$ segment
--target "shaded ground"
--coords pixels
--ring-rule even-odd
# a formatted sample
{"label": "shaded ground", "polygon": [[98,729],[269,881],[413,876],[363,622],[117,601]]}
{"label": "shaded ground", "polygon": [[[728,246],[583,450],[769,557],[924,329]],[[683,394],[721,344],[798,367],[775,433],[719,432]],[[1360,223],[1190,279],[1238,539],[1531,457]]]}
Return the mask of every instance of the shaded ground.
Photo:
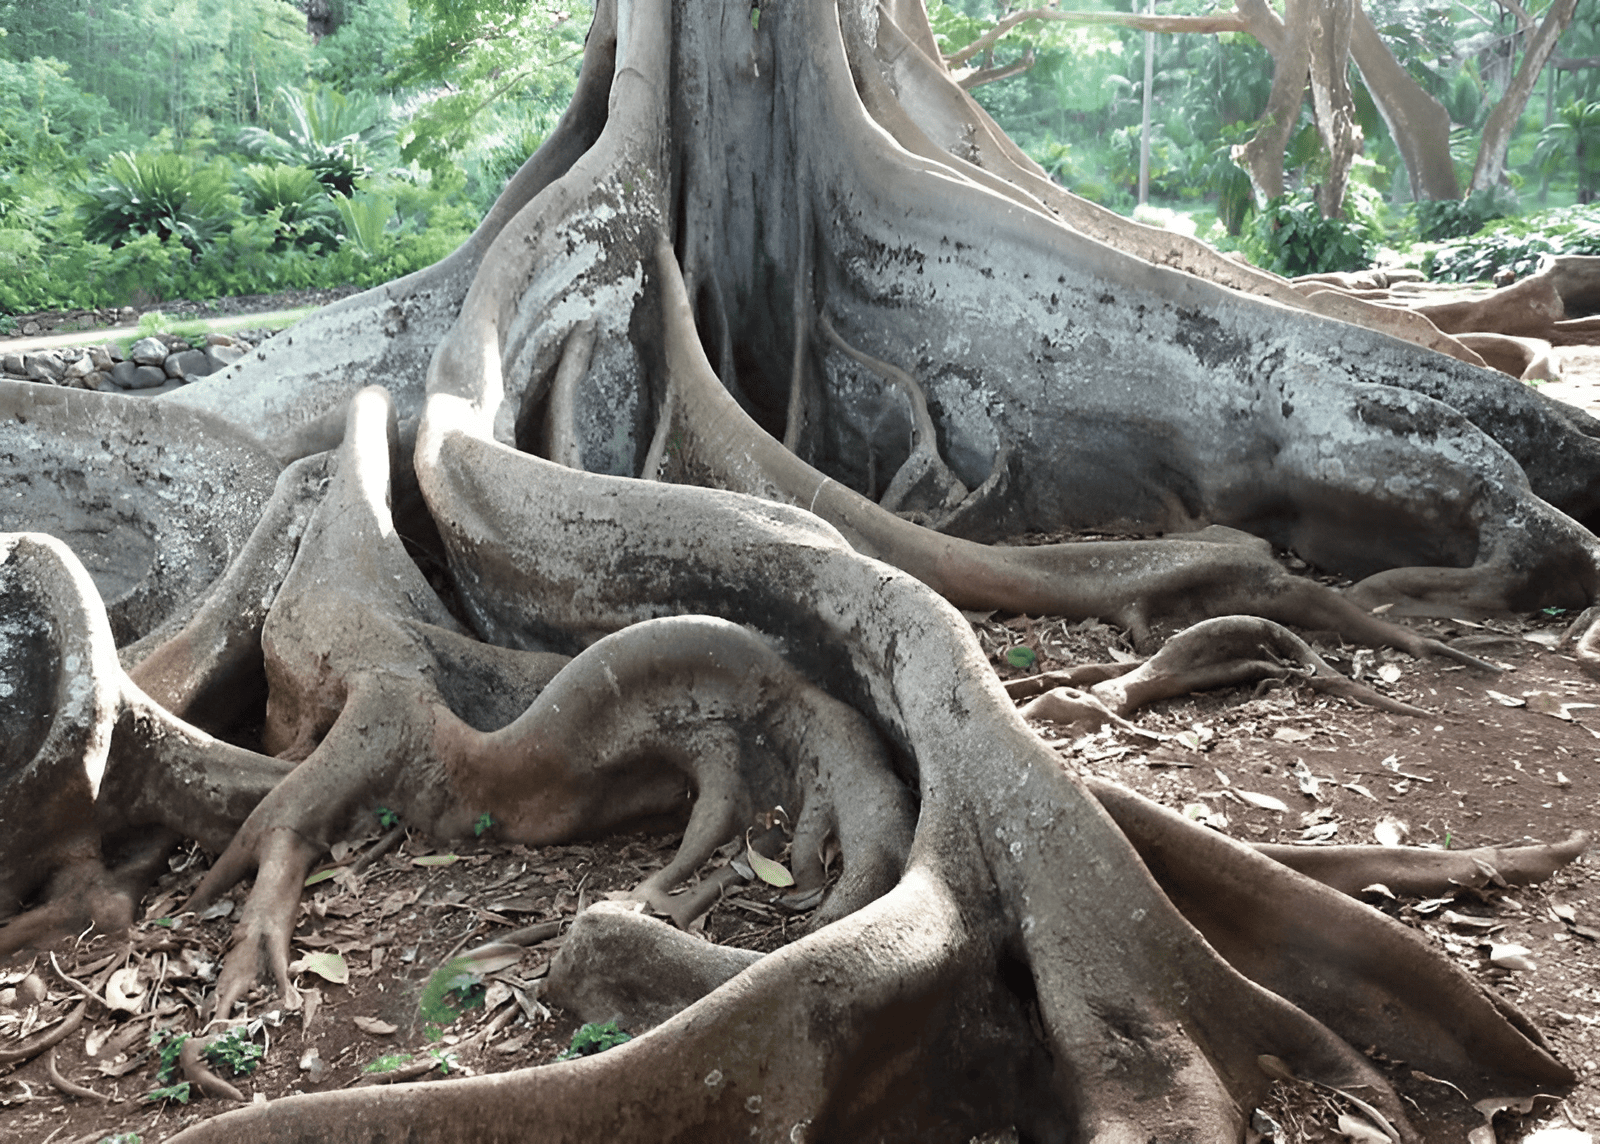
{"label": "shaded ground", "polygon": [[[1244,840],[1319,843],[1393,841],[1456,847],[1557,838],[1600,822],[1600,698],[1570,660],[1544,647],[1561,631],[1558,616],[1490,624],[1436,623],[1433,631],[1508,667],[1498,677],[1315,641],[1341,669],[1435,714],[1424,721],[1379,713],[1305,690],[1219,692],[1161,704],[1138,721],[1162,741],[1121,732],[1082,735],[1041,724],[1065,766],[1121,781]],[[550,1060],[568,1045],[577,1023],[539,1001],[539,983],[561,937],[535,941],[510,965],[480,974],[472,1008],[458,1021],[436,1010],[437,1029],[418,1011],[429,976],[454,955],[519,929],[570,918],[582,904],[631,885],[672,856],[677,836],[631,836],[585,845],[531,849],[476,843],[440,853],[427,838],[408,836],[359,875],[349,872],[386,832],[376,820],[367,840],[336,857],[339,870],[308,891],[294,945],[297,956],[338,953],[350,977],[337,984],[304,967],[298,977],[310,1000],[305,1015],[250,1011],[268,1022],[254,1040],[268,1050],[259,1070],[234,1082],[251,1099],[373,1082],[406,1064],[444,1061],[451,1073],[500,1071]],[[152,1029],[199,1030],[198,1009],[228,933],[229,917],[176,914],[206,863],[205,855],[186,851],[147,901],[146,919],[129,941],[90,935],[60,958],[65,973],[126,1005],[121,1011],[91,1002],[87,1020],[55,1053],[58,1073],[117,1102],[62,1096],[41,1057],[0,1078],[0,1138],[20,1144],[91,1142],[134,1131],[148,1144],[226,1106],[216,1099],[144,1104],[142,1097],[160,1086]],[[1373,891],[1374,904],[1421,931],[1459,963],[1524,1008],[1583,1080],[1567,1101],[1501,1124],[1501,1139],[1517,1139],[1539,1124],[1572,1130],[1600,1123],[1600,887],[1592,857],[1532,890],[1463,889],[1448,900],[1397,903]],[[1103,624],[989,616],[974,627],[1004,675],[1009,649],[1026,645],[1039,656],[1033,670],[1126,655],[1121,633]],[[0,974],[0,1049],[70,1013],[80,998],[44,958],[33,958]],[[756,882],[721,903],[705,927],[709,939],[766,950],[797,934],[801,919],[777,905],[778,892]],[[1330,1139],[1339,1109],[1314,1092],[1287,1092],[1268,1111],[1293,1139]],[[30,971],[49,992],[42,1003],[28,1004]]]}

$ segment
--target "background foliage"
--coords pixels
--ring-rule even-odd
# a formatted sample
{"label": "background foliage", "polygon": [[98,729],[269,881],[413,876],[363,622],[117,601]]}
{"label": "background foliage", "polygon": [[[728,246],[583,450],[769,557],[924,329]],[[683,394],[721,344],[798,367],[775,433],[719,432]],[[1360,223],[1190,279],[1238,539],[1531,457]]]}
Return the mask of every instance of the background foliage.
{"label": "background foliage", "polygon": [[[432,262],[468,235],[509,177],[552,128],[570,97],[590,16],[587,0],[329,0],[310,19],[301,0],[0,0],[0,309],[10,312],[377,282]],[[1288,194],[1259,208],[1231,150],[1251,136],[1271,88],[1271,57],[1247,34],[1155,36],[1150,196],[1159,216],[1282,272],[1342,268],[1397,251],[1448,275],[1480,275],[1484,266],[1525,266],[1539,244],[1563,250],[1586,241],[1592,214],[1559,212],[1600,194],[1600,67],[1574,66],[1600,57],[1600,0],[1580,0],[1573,22],[1544,73],[1511,144],[1507,184],[1458,202],[1412,204],[1399,154],[1356,71],[1351,72],[1365,145],[1343,220],[1313,220],[1305,196],[1327,165],[1306,107],[1287,152]],[[1133,211],[1137,183],[1145,34],[1131,29],[1037,21],[1020,25],[969,65],[1001,67],[1032,59],[1018,75],[974,88],[974,96],[1053,177],[1079,194],[1123,212]],[[1451,151],[1465,175],[1489,111],[1505,88],[1518,42],[1514,17],[1493,0],[1363,0],[1399,62],[1451,111]],[[1006,10],[1006,0],[930,0],[930,18],[945,51],[973,41]],[[1214,0],[1159,0],[1162,14],[1207,13]],[[1069,0],[1073,10],[1130,11],[1134,0]],[[1556,209],[1522,225],[1520,213]],[[1548,0],[1531,0],[1536,19]]]}
{"label": "background foliage", "polygon": [[539,145],[569,100],[590,15],[589,6],[433,0],[333,0],[327,20],[312,20],[289,0],[0,0],[0,310],[13,314],[48,308],[110,306],[326,286],[377,284],[436,261],[462,242],[524,159]]}

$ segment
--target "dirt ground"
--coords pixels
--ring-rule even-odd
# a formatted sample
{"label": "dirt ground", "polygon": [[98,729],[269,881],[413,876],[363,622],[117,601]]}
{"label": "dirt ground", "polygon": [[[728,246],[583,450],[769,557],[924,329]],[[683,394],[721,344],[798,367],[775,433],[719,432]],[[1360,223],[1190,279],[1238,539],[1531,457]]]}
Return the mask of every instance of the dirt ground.
{"label": "dirt ground", "polygon": [[[1554,647],[1570,616],[1539,614],[1495,622],[1427,621],[1419,626],[1504,667],[1497,675],[1348,646],[1303,632],[1339,669],[1430,713],[1427,719],[1390,715],[1302,689],[1220,691],[1164,703],[1135,717],[1156,738],[1111,730],[1088,736],[1040,724],[1066,768],[1118,780],[1236,838],[1252,842],[1405,844],[1454,848],[1558,840],[1600,824],[1600,689]],[[364,838],[337,849],[306,891],[293,947],[304,1010],[285,1014],[263,993],[249,1008],[251,1040],[265,1051],[257,1069],[232,1081],[248,1101],[414,1076],[433,1082],[547,1062],[569,1046],[578,1022],[540,1001],[540,985],[566,922],[586,903],[632,886],[671,857],[677,837],[633,835],[587,844],[532,849],[476,840],[448,846],[375,820]],[[182,911],[209,858],[193,848],[179,853],[145,902],[144,920],[125,938],[90,933],[57,952],[0,965],[0,1054],[83,1017],[52,1051],[0,1069],[0,1139],[18,1144],[154,1143],[231,1105],[221,1098],[148,1095],[170,1084],[153,1040],[202,1029],[201,1011],[243,889],[199,917]],[[1430,944],[1523,1009],[1581,1080],[1571,1093],[1502,1112],[1494,1121],[1501,1141],[1589,1144],[1600,1121],[1600,885],[1592,854],[1536,888],[1465,887],[1434,901],[1395,901],[1373,890],[1370,903],[1417,930]],[[1123,634],[1097,622],[993,616],[974,619],[975,631],[1002,675],[1016,677],[1006,652],[1025,644],[1038,657],[1028,672],[1126,656]],[[805,921],[758,880],[726,896],[704,925],[707,939],[766,950],[798,935]],[[1266,1108],[1287,1141],[1337,1139],[1338,1102],[1312,1091],[1283,1091]],[[1569,354],[1565,399],[1600,405],[1600,350]],[[527,945],[505,958],[437,972],[459,955],[518,931]]]}

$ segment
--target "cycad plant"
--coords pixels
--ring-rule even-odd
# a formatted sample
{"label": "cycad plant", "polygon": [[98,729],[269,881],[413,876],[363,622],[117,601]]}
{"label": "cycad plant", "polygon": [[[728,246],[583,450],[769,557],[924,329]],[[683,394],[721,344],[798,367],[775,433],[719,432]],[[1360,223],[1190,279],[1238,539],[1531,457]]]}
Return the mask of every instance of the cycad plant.
{"label": "cycad plant", "polygon": [[1593,201],[1600,188],[1600,103],[1575,100],[1559,110],[1557,118],[1543,129],[1535,149],[1534,160],[1539,170],[1547,176],[1560,173],[1569,168],[1576,170],[1578,201],[1585,204]]}
{"label": "cycad plant", "polygon": [[281,109],[281,119],[273,131],[254,126],[241,129],[237,143],[249,153],[283,163],[305,166],[330,191],[350,198],[358,181],[370,173],[372,153],[395,135],[391,114],[377,98],[363,93],[348,95],[329,88],[314,89],[309,98],[290,88],[278,87],[274,104]]}
{"label": "cycad plant", "polygon": [[249,213],[273,217],[278,249],[317,244],[329,249],[337,244],[339,231],[337,214],[329,197],[329,193],[315,172],[306,167],[278,163],[249,165],[242,170],[239,187],[245,210]]}
{"label": "cycad plant", "polygon": [[179,153],[124,152],[112,155],[102,176],[86,188],[86,199],[78,209],[85,239],[118,247],[143,234],[154,234],[164,241],[175,237],[196,254],[223,230],[234,206],[229,197],[227,179],[217,167],[197,167]]}

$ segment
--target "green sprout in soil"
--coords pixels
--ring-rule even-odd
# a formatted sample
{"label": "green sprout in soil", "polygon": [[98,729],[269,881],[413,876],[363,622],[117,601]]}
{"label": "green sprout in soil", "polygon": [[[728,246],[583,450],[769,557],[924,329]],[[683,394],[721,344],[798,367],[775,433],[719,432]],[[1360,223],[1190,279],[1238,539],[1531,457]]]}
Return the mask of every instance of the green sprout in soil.
{"label": "green sprout in soil", "polygon": [[187,1104],[190,1097],[190,1083],[185,1081],[155,1089],[145,1094],[142,1100],[146,1103],[158,1103],[170,1100],[175,1101],[180,1104]]}
{"label": "green sprout in soil", "polygon": [[380,806],[374,811],[381,826],[388,830],[399,824],[399,815],[388,807]]}
{"label": "green sprout in soil", "polygon": [[365,1066],[362,1071],[368,1074],[377,1074],[393,1072],[410,1063],[412,1058],[409,1054],[401,1053],[383,1055]]}
{"label": "green sprout in soil", "polygon": [[486,832],[492,828],[494,824],[494,820],[489,812],[483,812],[476,820],[474,824],[473,830],[475,837],[482,837]]}
{"label": "green sprout in soil", "polygon": [[157,1051],[158,1065],[156,1078],[160,1084],[166,1085],[174,1081],[177,1075],[179,1056],[183,1045],[190,1035],[170,1029],[159,1029],[152,1032],[149,1044]]}
{"label": "green sprout in soil", "polygon": [[582,1025],[575,1033],[568,1049],[556,1059],[567,1060],[595,1054],[617,1046],[631,1039],[631,1035],[622,1030],[614,1020],[604,1023],[591,1023]]}
{"label": "green sprout in soil", "polygon": [[483,1004],[486,990],[480,975],[468,968],[472,964],[464,959],[454,959],[442,966],[431,975],[419,998],[419,1013],[424,1023],[424,1031],[429,1040],[437,1040],[442,1033],[442,1028],[452,1023],[465,1011]]}
{"label": "green sprout in soil", "polygon": [[213,1066],[228,1065],[234,1077],[250,1075],[257,1068],[264,1056],[264,1049],[252,1040],[246,1026],[237,1026],[215,1039],[202,1050],[202,1056]]}

